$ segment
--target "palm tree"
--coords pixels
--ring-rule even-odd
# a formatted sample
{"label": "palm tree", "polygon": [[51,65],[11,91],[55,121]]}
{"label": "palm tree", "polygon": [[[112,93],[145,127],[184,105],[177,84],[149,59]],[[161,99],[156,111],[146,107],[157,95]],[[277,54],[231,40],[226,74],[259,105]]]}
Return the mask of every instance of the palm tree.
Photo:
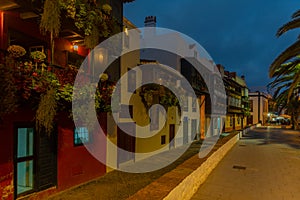
{"label": "palm tree", "polygon": [[[270,76],[272,77],[273,74],[278,67],[279,66],[283,63],[299,55],[300,45],[300,40],[297,40],[295,43],[290,46],[277,57],[273,62],[270,67]],[[300,27],[300,10],[299,10],[293,14],[292,17],[292,21],[289,22],[285,24],[280,28],[278,30],[276,34],[277,37],[279,37],[288,31]]]}
{"label": "palm tree", "polygon": [[[300,108],[299,95],[300,85],[295,86],[292,93],[290,94],[291,90],[290,89],[294,81],[295,74],[299,74],[300,70],[300,65],[295,63],[300,62],[300,59],[296,61],[281,65],[281,68],[274,73],[277,77],[267,86],[274,89],[275,89],[273,96],[276,102],[277,107],[283,109],[283,108],[287,109],[288,115],[289,113],[292,117],[292,125],[294,129],[298,129],[299,128],[297,120],[300,115]],[[286,70],[286,73],[282,72]]]}
{"label": "palm tree", "polygon": [[[278,106],[282,107],[287,109],[288,113],[292,115],[292,120],[294,128],[298,128],[297,120],[300,113],[300,101],[299,97],[300,81],[300,37],[298,37],[298,40],[281,53],[273,62],[270,66],[269,72],[269,76],[274,79],[268,86],[275,90],[274,98]],[[300,9],[292,15],[292,20],[281,27],[277,32],[277,38],[288,31],[296,28],[300,28]]]}
{"label": "palm tree", "polygon": [[[271,78],[278,77],[284,74],[289,74],[300,62],[299,58],[300,52],[300,37],[298,37],[298,40],[281,53],[273,62],[270,67],[269,71],[269,75]],[[282,26],[277,32],[277,37],[279,37],[283,34],[290,30],[300,27],[300,10],[299,10],[292,15],[292,21],[289,22]],[[295,87],[299,84],[300,80],[300,72],[299,72],[295,74],[294,75],[293,81],[294,80],[290,86],[289,93],[289,97],[291,96]],[[288,65],[284,65],[287,63],[288,61]]]}

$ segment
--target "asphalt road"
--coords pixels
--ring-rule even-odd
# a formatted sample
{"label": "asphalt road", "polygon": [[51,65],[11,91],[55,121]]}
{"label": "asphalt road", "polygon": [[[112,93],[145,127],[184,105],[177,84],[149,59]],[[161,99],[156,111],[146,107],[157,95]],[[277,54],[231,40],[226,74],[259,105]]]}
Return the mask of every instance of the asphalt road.
{"label": "asphalt road", "polygon": [[214,170],[203,185],[202,184],[191,200],[270,200],[300,200],[300,132],[296,131],[266,127],[262,127],[249,132],[246,137],[244,137],[235,145]]}

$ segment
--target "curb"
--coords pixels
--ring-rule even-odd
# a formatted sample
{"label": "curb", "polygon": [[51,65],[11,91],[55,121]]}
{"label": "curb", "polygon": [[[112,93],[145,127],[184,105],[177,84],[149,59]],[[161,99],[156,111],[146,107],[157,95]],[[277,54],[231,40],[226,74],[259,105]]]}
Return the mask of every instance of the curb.
{"label": "curb", "polygon": [[236,143],[239,139],[240,139],[239,134],[237,134],[227,142],[223,145],[216,151],[199,167],[189,175],[177,186],[164,198],[162,199],[166,200],[170,200],[179,199],[186,200],[191,199],[198,189],[200,185],[204,183],[204,182],[212,171],[227,153]]}
{"label": "curb", "polygon": [[145,187],[126,199],[127,200],[151,200],[155,199],[160,200],[172,200],[176,199],[185,200],[190,199],[198,189],[200,185],[204,182],[212,171],[227,153],[236,143],[240,138],[242,134],[241,132],[238,132],[230,138],[224,143],[222,141],[214,146],[214,150],[213,150],[204,158],[199,158],[198,154],[195,155],[181,164],[173,170],[165,174],[150,184]]}

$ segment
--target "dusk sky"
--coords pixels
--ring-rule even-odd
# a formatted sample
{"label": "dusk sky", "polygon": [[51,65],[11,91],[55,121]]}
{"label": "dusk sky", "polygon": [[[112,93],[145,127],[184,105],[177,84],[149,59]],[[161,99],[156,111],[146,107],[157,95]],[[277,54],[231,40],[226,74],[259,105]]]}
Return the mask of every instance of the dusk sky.
{"label": "dusk sky", "polygon": [[138,27],[144,27],[144,17],[152,15],[157,17],[157,26],[172,29],[183,33],[191,37],[204,47],[213,59],[215,63],[225,65],[225,70],[232,71],[236,71],[239,76],[245,75],[247,84],[251,88],[256,87],[266,86],[271,80],[268,75],[269,66],[272,62],[283,50],[296,41],[299,30],[291,31],[278,38],[275,35],[278,28],[291,19],[291,15],[300,8],[300,0],[294,0],[211,0],[207,1],[201,0],[153,0],[149,1],[141,0],[135,0],[134,2],[124,5],[124,15]]}

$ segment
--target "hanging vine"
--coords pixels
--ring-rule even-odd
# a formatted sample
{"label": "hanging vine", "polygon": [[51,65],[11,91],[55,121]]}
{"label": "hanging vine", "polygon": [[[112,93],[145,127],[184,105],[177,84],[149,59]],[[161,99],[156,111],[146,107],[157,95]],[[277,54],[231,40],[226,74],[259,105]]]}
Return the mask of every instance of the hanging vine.
{"label": "hanging vine", "polygon": [[44,131],[49,135],[52,133],[53,129],[53,122],[57,112],[57,105],[56,96],[56,92],[54,88],[50,88],[46,93],[41,96],[41,98],[36,114],[36,128],[40,133],[40,131]]}
{"label": "hanging vine", "polygon": [[61,24],[60,15],[61,15],[61,11],[60,0],[46,0],[44,4],[43,12],[40,24],[40,28],[43,33],[44,33],[48,32],[53,33],[54,36],[58,36]]}
{"label": "hanging vine", "polygon": [[3,119],[4,115],[5,115],[14,111],[17,106],[16,103],[16,87],[14,81],[12,69],[2,64],[0,64],[0,90],[2,93],[2,95],[0,95],[0,103],[1,101],[0,108],[0,121]]}

